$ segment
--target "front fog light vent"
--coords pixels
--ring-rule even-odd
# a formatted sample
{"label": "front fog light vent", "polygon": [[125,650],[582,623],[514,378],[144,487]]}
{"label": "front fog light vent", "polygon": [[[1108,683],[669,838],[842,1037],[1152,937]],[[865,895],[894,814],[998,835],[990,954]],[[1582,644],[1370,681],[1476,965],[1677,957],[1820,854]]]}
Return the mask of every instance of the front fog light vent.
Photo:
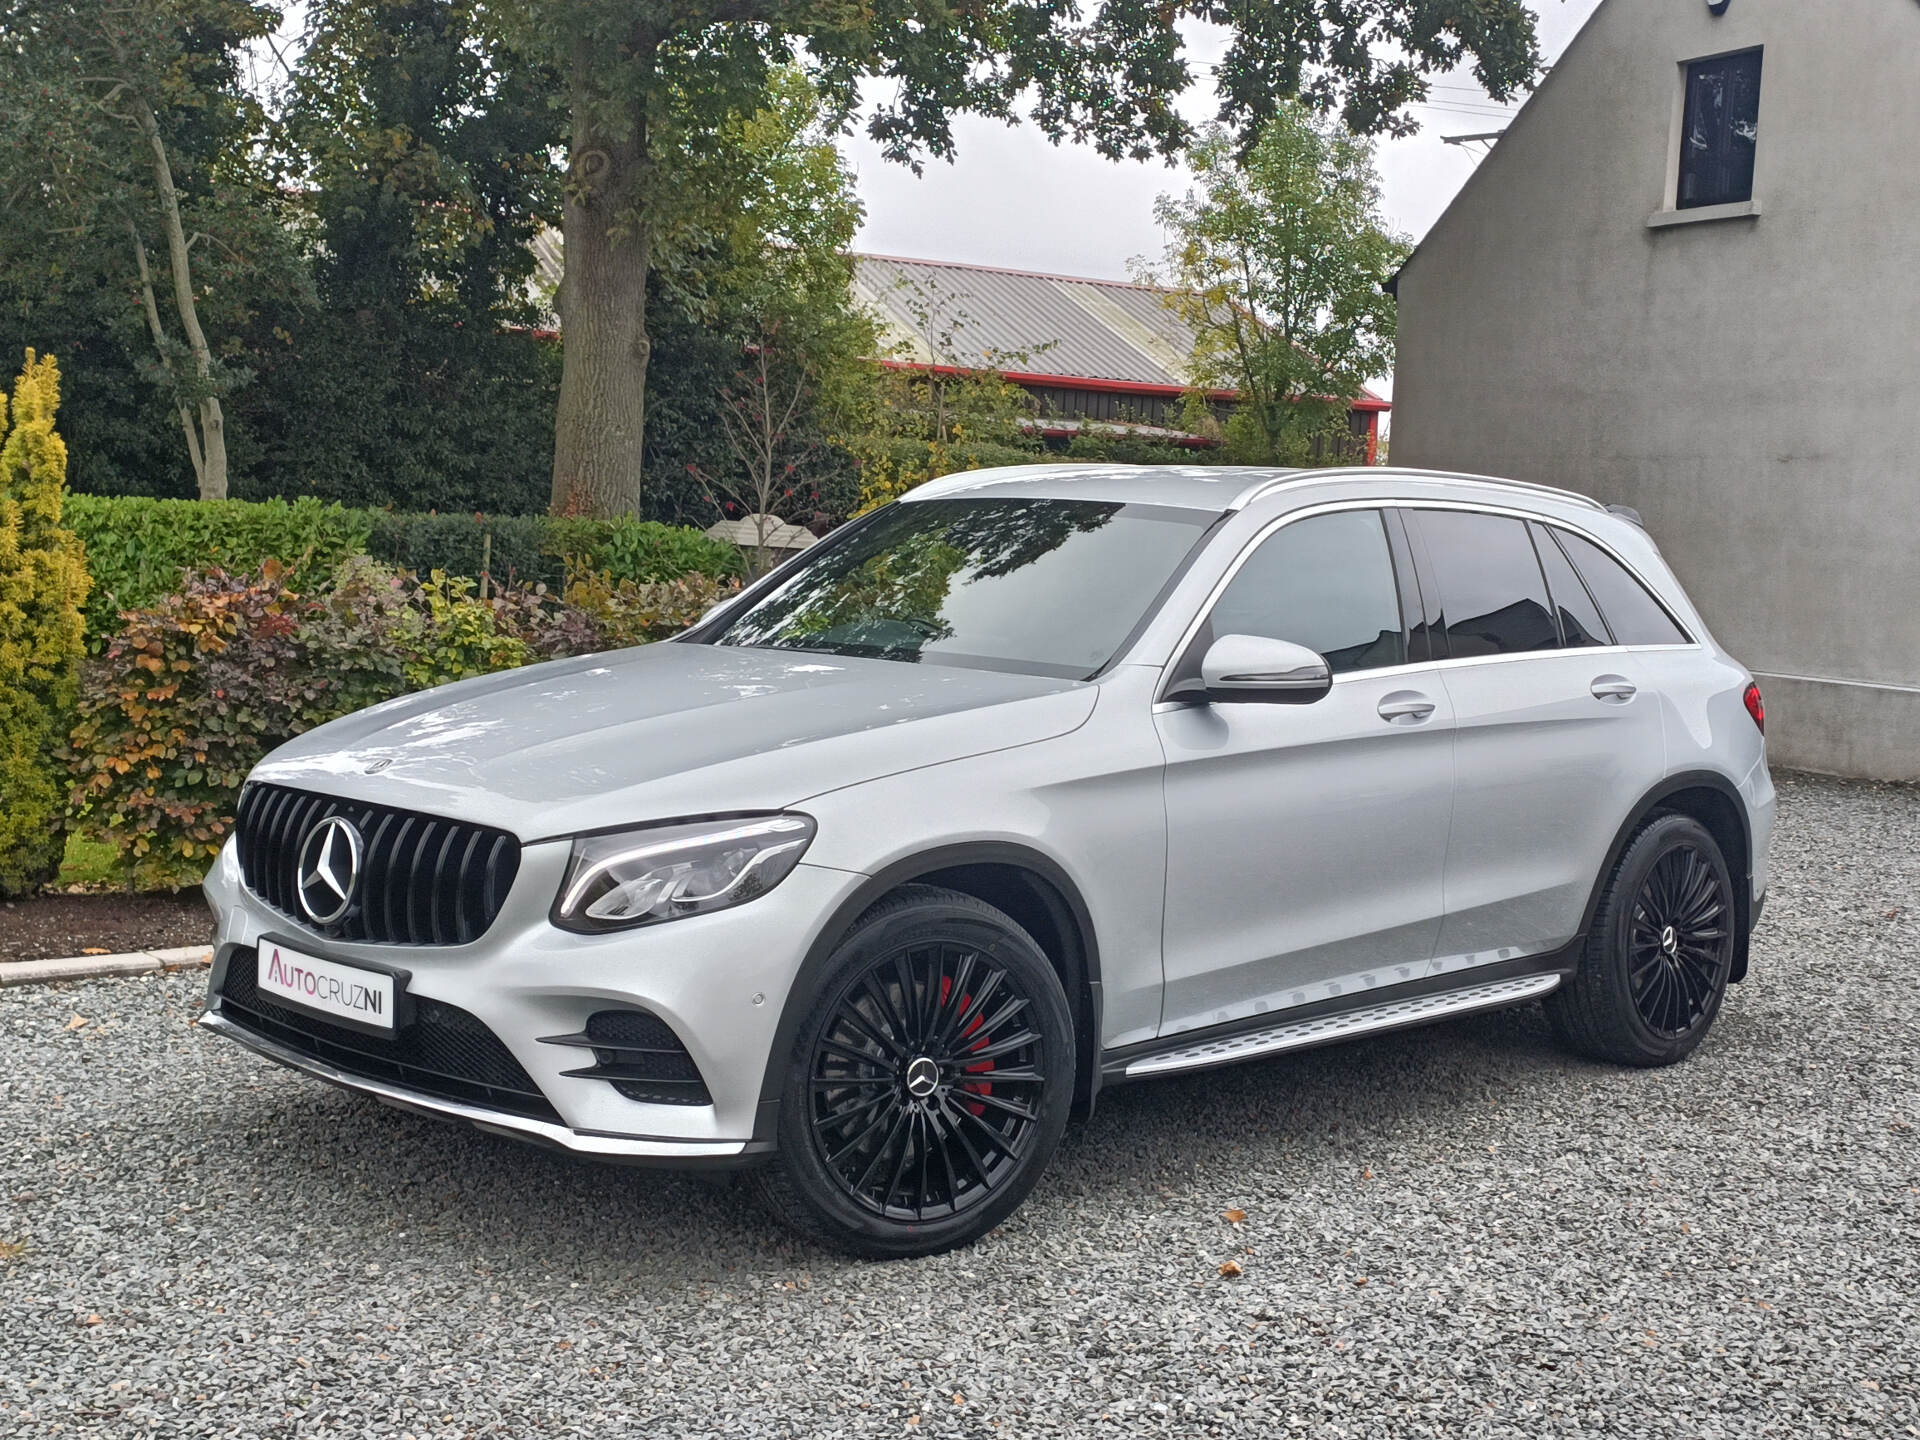
{"label": "front fog light vent", "polygon": [[566,1076],[604,1080],[625,1098],[645,1103],[681,1105],[712,1105],[712,1100],[694,1061],[671,1027],[657,1016],[642,1010],[608,1010],[593,1013],[580,1033],[542,1038],[542,1042],[591,1050],[596,1064],[562,1073]]}

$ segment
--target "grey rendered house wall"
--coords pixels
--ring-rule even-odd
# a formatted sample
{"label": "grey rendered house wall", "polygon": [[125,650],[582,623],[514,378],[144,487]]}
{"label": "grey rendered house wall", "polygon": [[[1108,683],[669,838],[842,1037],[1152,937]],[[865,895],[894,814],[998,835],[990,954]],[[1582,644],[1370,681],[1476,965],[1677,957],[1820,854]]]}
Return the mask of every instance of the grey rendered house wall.
{"label": "grey rendered house wall", "polygon": [[[1920,779],[1920,5],[1913,0],[1736,0],[1716,19],[1703,0],[1607,0],[1400,274],[1393,461],[1558,483],[1638,508],[1722,642],[1762,677],[1774,763],[1890,779]],[[1764,46],[1754,192],[1758,215],[1669,224],[1678,154],[1682,61]]]}

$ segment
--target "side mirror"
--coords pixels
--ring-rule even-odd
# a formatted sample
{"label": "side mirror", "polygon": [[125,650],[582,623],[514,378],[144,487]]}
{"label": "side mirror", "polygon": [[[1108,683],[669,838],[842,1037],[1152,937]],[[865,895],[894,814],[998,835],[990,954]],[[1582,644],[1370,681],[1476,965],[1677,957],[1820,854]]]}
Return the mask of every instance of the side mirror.
{"label": "side mirror", "polygon": [[1230,634],[1217,638],[1205,653],[1201,668],[1206,698],[1213,702],[1311,703],[1324,697],[1331,689],[1332,679],[1329,663],[1321,655],[1293,642],[1241,634]]}

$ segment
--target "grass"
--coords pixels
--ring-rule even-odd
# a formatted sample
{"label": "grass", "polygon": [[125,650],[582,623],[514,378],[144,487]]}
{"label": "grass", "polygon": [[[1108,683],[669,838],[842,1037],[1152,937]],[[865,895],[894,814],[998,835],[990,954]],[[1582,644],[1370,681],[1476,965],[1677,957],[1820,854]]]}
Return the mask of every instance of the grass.
{"label": "grass", "polygon": [[76,833],[69,833],[63,862],[56,881],[58,887],[81,885],[94,889],[120,889],[125,887],[124,873],[114,847],[107,843],[90,839]]}

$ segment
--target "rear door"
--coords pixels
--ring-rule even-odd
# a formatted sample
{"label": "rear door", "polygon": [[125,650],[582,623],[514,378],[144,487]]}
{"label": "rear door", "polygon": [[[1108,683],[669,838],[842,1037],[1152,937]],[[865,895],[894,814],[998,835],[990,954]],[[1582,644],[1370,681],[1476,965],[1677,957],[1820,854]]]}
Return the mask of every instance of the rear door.
{"label": "rear door", "polygon": [[1404,513],[1421,567],[1421,581],[1448,657],[1441,676],[1455,715],[1455,791],[1444,873],[1445,916],[1435,953],[1438,968],[1463,968],[1553,950],[1574,937],[1606,851],[1626,811],[1665,771],[1665,738],[1653,677],[1631,650],[1614,645],[1601,611],[1548,526],[1510,513],[1411,506]]}
{"label": "rear door", "polygon": [[1164,941],[1163,1036],[1418,977],[1431,957],[1442,914],[1441,881],[1451,797],[1451,711],[1439,674],[1425,664],[1426,635],[1407,619],[1419,614],[1410,561],[1397,520],[1375,508],[1340,510],[1292,519],[1257,542],[1227,583],[1174,667],[1170,685],[1196,674],[1207,646],[1220,634],[1245,633],[1295,641],[1325,655],[1336,677],[1330,693],[1310,704],[1163,703],[1155,716],[1165,754],[1168,854]]}

